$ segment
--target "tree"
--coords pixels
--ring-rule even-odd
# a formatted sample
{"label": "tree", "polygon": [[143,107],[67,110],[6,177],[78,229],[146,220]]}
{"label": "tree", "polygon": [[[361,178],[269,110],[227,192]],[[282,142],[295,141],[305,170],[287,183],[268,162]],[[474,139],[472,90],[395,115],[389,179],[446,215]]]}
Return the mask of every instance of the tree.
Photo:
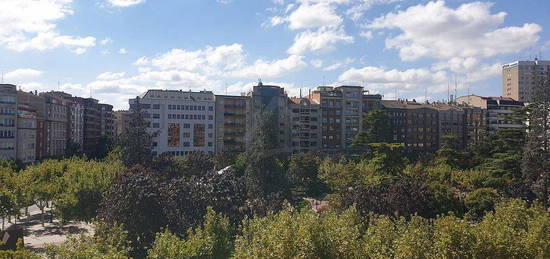
{"label": "tree", "polygon": [[4,223],[5,218],[15,214],[17,210],[11,194],[5,189],[1,187],[0,188],[0,216],[2,219],[2,225],[0,229],[1,230],[3,230],[5,226]]}
{"label": "tree", "polygon": [[[66,162],[61,160],[47,160],[38,165],[31,166],[20,173],[19,178],[25,189],[24,192],[28,193],[34,203],[41,210],[42,224],[44,226],[45,218],[45,208],[62,190],[63,186],[60,185],[60,180],[66,168]],[[50,220],[53,220],[52,216]]]}
{"label": "tree", "polygon": [[119,139],[119,146],[121,147],[122,159],[125,165],[129,167],[140,164],[147,167],[152,159],[153,134],[147,131],[149,123],[145,118],[147,113],[143,111],[138,96],[136,103],[132,105],[129,123],[128,127],[125,128]]}
{"label": "tree", "polygon": [[356,135],[353,144],[354,147],[361,147],[365,148],[368,147],[368,144],[375,143],[380,143],[382,142],[387,143],[394,142],[393,137],[393,129],[391,125],[390,120],[386,113],[381,110],[375,110],[370,112],[367,116],[363,118],[363,131]]}
{"label": "tree", "polygon": [[124,259],[129,259],[129,255],[130,249],[127,240],[127,234],[121,226],[116,224],[108,224],[97,222],[94,227],[96,232],[94,236],[89,236],[84,234],[69,236],[67,241],[59,245],[47,244],[45,248],[45,253],[47,258],[55,259],[58,258],[80,258],[78,259],[95,258]]}
{"label": "tree", "polygon": [[257,128],[258,132],[254,142],[241,157],[238,163],[244,171],[244,180],[249,199],[261,199],[271,195],[273,193],[278,193],[285,197],[289,195],[289,185],[286,176],[279,158],[281,154],[277,151],[278,145],[276,118],[272,112],[265,112],[259,118]]}
{"label": "tree", "polygon": [[159,232],[166,224],[166,217],[164,211],[163,202],[164,198],[161,194],[159,180],[155,177],[155,173],[141,166],[134,166],[119,175],[101,203],[98,218],[104,222],[111,224],[121,224],[127,232],[132,250],[131,256],[138,257],[143,257],[155,238],[155,233]]}
{"label": "tree", "polygon": [[97,216],[97,212],[99,205],[105,194],[111,186],[115,178],[125,169],[120,161],[102,162],[91,160],[73,158],[65,161],[68,161],[64,172],[59,181],[64,188],[54,199],[56,206],[56,210],[61,217],[62,221],[76,220],[89,222]]}
{"label": "tree", "polygon": [[233,249],[234,231],[232,226],[228,219],[220,214],[215,213],[210,207],[204,219],[203,225],[194,229],[188,229],[187,239],[182,239],[176,235],[168,231],[157,234],[154,245],[148,252],[148,258],[154,259],[159,258],[229,258]]}
{"label": "tree", "polygon": [[501,198],[499,194],[495,189],[491,188],[479,188],[468,194],[464,201],[466,207],[467,207],[469,216],[474,219],[480,219],[484,214],[488,212],[493,211],[495,206]]}
{"label": "tree", "polygon": [[321,162],[321,158],[319,154],[311,153],[296,153],[291,155],[289,159],[288,171],[288,176],[293,187],[295,193],[299,193],[308,196],[318,196],[328,191],[327,188],[318,177],[318,172]]}
{"label": "tree", "polygon": [[81,153],[82,148],[79,143],[73,142],[72,140],[68,139],[67,141],[66,152],[65,150],[66,155],[64,156],[68,157],[77,156],[81,155],[82,151]]}
{"label": "tree", "polygon": [[440,148],[436,151],[435,164],[445,164],[450,166],[453,168],[465,168],[466,166],[464,160],[464,153],[460,152],[460,148],[458,145],[458,137],[455,135],[445,135],[442,139],[442,143],[440,144]]}
{"label": "tree", "polygon": [[421,182],[414,180],[404,178],[393,183],[374,186],[362,186],[351,189],[343,194],[340,208],[347,208],[355,204],[359,212],[362,216],[366,216],[370,213],[391,216],[401,216],[408,217],[415,214],[425,217],[432,217],[436,215],[435,198],[429,187]]}
{"label": "tree", "polygon": [[532,94],[533,102],[527,105],[527,110],[529,123],[528,128],[528,136],[522,163],[522,170],[524,178],[527,183],[540,200],[546,204],[550,204],[550,77],[536,74],[536,78],[540,79]]}

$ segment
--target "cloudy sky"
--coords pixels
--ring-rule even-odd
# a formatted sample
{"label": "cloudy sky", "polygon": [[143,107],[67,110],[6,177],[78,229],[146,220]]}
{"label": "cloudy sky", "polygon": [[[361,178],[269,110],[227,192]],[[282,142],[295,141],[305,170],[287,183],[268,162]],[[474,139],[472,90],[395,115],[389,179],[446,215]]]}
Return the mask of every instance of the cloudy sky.
{"label": "cloudy sky", "polygon": [[285,87],[291,96],[322,84],[344,84],[363,85],[373,93],[382,93],[387,100],[396,97],[423,100],[426,92],[430,100],[446,99],[448,86],[458,84],[458,94],[501,95],[501,64],[540,56],[550,58],[550,2],[546,0],[500,0],[491,2],[459,0],[436,1],[410,0],[0,0],[0,67],[5,83],[17,84],[24,90],[61,90],[80,96],[90,96],[114,105],[116,109],[126,109],[128,100],[150,88],[194,90],[212,89],[217,94],[238,94],[246,91],[261,78],[263,82],[278,84]]}

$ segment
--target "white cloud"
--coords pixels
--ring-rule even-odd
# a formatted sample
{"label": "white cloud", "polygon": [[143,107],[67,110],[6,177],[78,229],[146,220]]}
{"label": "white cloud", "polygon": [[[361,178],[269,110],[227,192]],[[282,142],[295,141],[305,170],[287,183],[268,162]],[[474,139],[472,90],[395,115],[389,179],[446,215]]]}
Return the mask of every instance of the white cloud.
{"label": "white cloud", "polygon": [[516,53],[523,49],[535,45],[539,38],[539,32],[543,29],[538,24],[528,23],[520,27],[515,26],[498,28],[504,21],[506,13],[502,12],[494,14],[490,13],[491,3],[476,2],[463,4],[456,9],[448,8],[443,1],[436,1],[421,5],[417,5],[396,13],[389,13],[376,19],[365,27],[372,29],[399,29],[402,33],[395,37],[386,39],[386,48],[398,49],[402,60],[412,61],[424,57],[432,57],[440,59],[449,59],[455,57],[490,57],[502,54]]}
{"label": "white cloud", "polygon": [[343,19],[336,14],[335,6],[329,4],[325,2],[321,2],[313,4],[305,3],[300,5],[297,9],[290,14],[287,19],[289,23],[289,28],[294,30],[299,29],[303,29],[316,28],[325,26],[338,27],[342,23]]}
{"label": "white cloud", "polygon": [[189,51],[182,49],[174,49],[156,58],[152,59],[151,63],[155,66],[162,69],[171,69],[175,68],[192,71],[202,70],[212,72],[230,70],[241,67],[244,63],[245,55],[241,44],[233,44],[231,45],[223,45],[216,47],[207,46],[204,50]]}
{"label": "white cloud", "polygon": [[143,3],[146,1],[144,0],[107,0],[107,1],[110,6],[117,7],[128,7]]}
{"label": "white cloud", "polygon": [[337,62],[323,69],[325,71],[331,71],[339,69],[354,62],[355,60],[351,58],[347,58],[346,60],[339,62]]}
{"label": "white cloud", "polygon": [[122,78],[125,76],[125,72],[121,72],[117,73],[113,72],[105,72],[97,76],[97,79],[102,80],[113,80]]}
{"label": "white cloud", "polygon": [[289,54],[302,55],[309,52],[326,52],[330,51],[334,49],[336,44],[341,42],[344,43],[351,43],[354,41],[353,37],[346,34],[343,28],[334,29],[326,27],[322,27],[315,31],[308,30],[300,33],[295,37],[294,43],[287,51]]}
{"label": "white cloud", "polygon": [[102,45],[106,45],[111,43],[114,41],[110,38],[108,37],[100,41],[101,46]]}
{"label": "white cloud", "polygon": [[4,75],[4,78],[9,80],[22,79],[26,79],[41,76],[43,73],[43,71],[32,69],[16,69],[16,70],[9,72]]}
{"label": "white cloud", "polygon": [[292,55],[285,59],[281,59],[273,61],[266,61],[259,59],[253,64],[242,68],[232,72],[228,73],[229,76],[240,78],[246,78],[250,79],[261,78],[276,78],[281,76],[298,70],[303,68],[307,65],[303,60],[303,56]]}
{"label": "white cloud", "polygon": [[445,62],[441,62],[437,63],[432,66],[432,70],[438,71],[446,69],[455,73],[457,73],[463,77],[464,81],[469,82],[474,82],[482,80],[501,75],[502,71],[502,64],[497,62],[493,64],[482,64],[479,59],[471,57],[465,58],[461,58],[457,57],[449,60]]}
{"label": "white cloud", "polygon": [[372,31],[365,31],[367,32],[362,32],[361,31],[360,36],[367,39],[368,40],[374,39],[373,38],[373,36]]}
{"label": "white cloud", "polygon": [[426,88],[430,89],[431,92],[442,92],[442,86],[447,84],[448,80],[447,72],[442,71],[434,72],[427,69],[420,68],[418,69],[409,69],[401,71],[396,69],[388,70],[380,67],[368,66],[361,68],[352,68],[346,71],[339,76],[339,79],[342,83],[363,85],[366,82],[368,89],[372,89],[380,91],[392,91],[395,89],[410,91],[420,90]]}
{"label": "white cloud", "polygon": [[311,60],[310,62],[313,67],[318,68],[319,68],[323,66],[323,61],[319,59],[314,59],[316,60]]}
{"label": "white cloud", "polygon": [[140,58],[133,63],[133,65],[138,66],[144,66],[149,64],[149,61],[147,57],[144,56]]}
{"label": "white cloud", "polygon": [[2,0],[0,3],[0,45],[4,45],[9,49],[17,51],[34,50],[46,50],[61,47],[65,47],[76,53],[83,53],[82,49],[86,49],[95,46],[95,37],[80,37],[63,35],[56,31],[56,21],[64,18],[68,15],[72,15],[73,11],[71,8],[72,0],[43,0],[39,1],[31,0]]}
{"label": "white cloud", "polygon": [[367,11],[373,7],[371,6],[378,5],[389,4],[401,1],[404,1],[402,0],[357,0],[355,5],[354,5],[347,10],[346,13],[352,20],[356,21],[360,19],[364,14]]}
{"label": "white cloud", "polygon": [[128,53],[126,49],[124,48],[122,48],[118,50],[118,53],[122,55],[124,55]]}

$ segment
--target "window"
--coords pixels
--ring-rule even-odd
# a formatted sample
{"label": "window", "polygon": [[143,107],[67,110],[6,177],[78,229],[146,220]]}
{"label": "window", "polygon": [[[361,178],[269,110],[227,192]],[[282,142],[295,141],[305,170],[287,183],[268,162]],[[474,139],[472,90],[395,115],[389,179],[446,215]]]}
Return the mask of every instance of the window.
{"label": "window", "polygon": [[160,109],[160,104],[153,104],[152,107],[154,109]]}
{"label": "window", "polygon": [[211,138],[213,137],[213,133],[208,133],[208,137]]}
{"label": "window", "polygon": [[208,142],[208,147],[212,147],[212,142]]}
{"label": "window", "polygon": [[208,129],[213,129],[213,124],[208,124]]}
{"label": "window", "polygon": [[153,114],[153,118],[157,119],[160,118],[160,114]]}
{"label": "window", "polygon": [[183,147],[190,147],[190,142],[183,142]]}
{"label": "window", "polygon": [[184,138],[190,138],[191,137],[189,132],[184,132],[183,135]]}
{"label": "window", "polygon": [[213,120],[213,115],[209,115],[208,118],[209,120]]}
{"label": "window", "polygon": [[209,106],[209,111],[213,111],[213,106]]}
{"label": "window", "polygon": [[155,128],[159,128],[160,127],[159,123],[152,123],[152,127]]}
{"label": "window", "polygon": [[186,123],[184,123],[183,126],[183,128],[190,128],[190,124]]}

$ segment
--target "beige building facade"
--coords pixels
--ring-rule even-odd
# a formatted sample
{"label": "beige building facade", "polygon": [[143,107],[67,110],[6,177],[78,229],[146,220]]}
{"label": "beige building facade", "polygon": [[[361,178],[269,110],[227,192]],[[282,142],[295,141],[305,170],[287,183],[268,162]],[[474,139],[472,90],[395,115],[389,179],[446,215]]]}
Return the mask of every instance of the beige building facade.
{"label": "beige building facade", "polygon": [[535,60],[531,61],[518,61],[503,65],[502,74],[502,83],[503,97],[508,97],[518,101],[528,103],[532,101],[535,86],[540,83],[545,77],[548,78],[550,74],[550,61]]}

